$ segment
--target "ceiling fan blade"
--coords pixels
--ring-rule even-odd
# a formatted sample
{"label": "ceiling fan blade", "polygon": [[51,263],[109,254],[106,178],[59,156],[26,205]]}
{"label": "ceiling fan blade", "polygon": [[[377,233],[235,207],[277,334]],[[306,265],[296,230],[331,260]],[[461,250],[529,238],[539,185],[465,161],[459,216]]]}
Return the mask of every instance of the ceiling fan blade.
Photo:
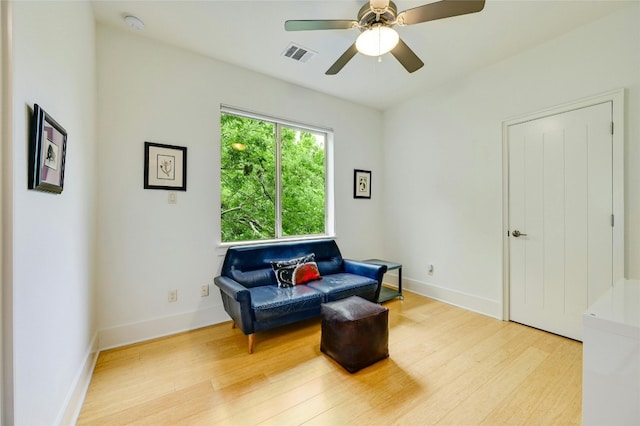
{"label": "ceiling fan blade", "polygon": [[416,54],[401,40],[399,40],[398,44],[391,50],[391,54],[398,60],[409,73],[412,73],[416,71],[421,68],[424,64]]}
{"label": "ceiling fan blade", "polygon": [[472,13],[480,12],[484,8],[485,0],[443,0],[438,2],[428,4],[403,11],[398,14],[398,23],[401,25],[410,25],[430,21],[456,16]]}
{"label": "ceiling fan blade", "polygon": [[355,56],[358,51],[354,42],[341,56],[325,73],[327,75],[335,75]]}
{"label": "ceiling fan blade", "polygon": [[359,22],[352,20],[287,20],[285,23],[285,31],[296,31],[319,30],[348,29],[356,28]]}

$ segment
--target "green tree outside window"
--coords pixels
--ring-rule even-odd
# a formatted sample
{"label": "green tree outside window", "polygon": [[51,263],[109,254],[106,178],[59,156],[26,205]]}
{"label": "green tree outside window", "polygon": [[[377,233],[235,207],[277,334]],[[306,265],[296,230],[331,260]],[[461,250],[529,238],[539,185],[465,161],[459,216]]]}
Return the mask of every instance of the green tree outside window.
{"label": "green tree outside window", "polygon": [[325,233],[326,197],[325,134],[287,126],[272,122],[223,113],[221,117],[221,224],[222,242],[256,241],[310,235],[321,235]]}

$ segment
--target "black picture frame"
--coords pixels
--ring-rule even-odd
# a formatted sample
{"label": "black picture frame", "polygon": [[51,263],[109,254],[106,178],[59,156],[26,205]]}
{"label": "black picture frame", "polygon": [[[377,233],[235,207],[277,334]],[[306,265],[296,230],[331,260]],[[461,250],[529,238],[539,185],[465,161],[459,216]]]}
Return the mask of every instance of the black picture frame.
{"label": "black picture frame", "polygon": [[144,189],[155,189],[177,191],[187,191],[187,147],[149,142],[144,142]]}
{"label": "black picture frame", "polygon": [[365,170],[354,169],[354,185],[353,194],[354,198],[371,199],[371,171]]}
{"label": "black picture frame", "polygon": [[67,131],[42,108],[36,103],[31,117],[29,142],[28,189],[60,194],[63,190],[66,160]]}

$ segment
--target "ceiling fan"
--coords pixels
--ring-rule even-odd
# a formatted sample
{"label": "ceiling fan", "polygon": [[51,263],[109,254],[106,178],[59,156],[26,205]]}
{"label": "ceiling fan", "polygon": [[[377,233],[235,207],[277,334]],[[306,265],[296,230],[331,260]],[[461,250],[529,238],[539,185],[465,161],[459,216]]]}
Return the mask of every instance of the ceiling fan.
{"label": "ceiling fan", "polygon": [[285,25],[285,31],[329,30],[340,29],[358,29],[362,32],[357,39],[326,72],[327,75],[335,75],[359,52],[366,55],[379,57],[389,51],[404,67],[410,73],[416,71],[421,68],[424,64],[416,54],[400,39],[398,34],[393,27],[397,25],[404,26],[456,16],[479,12],[484,8],[485,0],[443,0],[399,12],[394,2],[389,0],[371,0],[358,11],[357,20],[286,20]]}

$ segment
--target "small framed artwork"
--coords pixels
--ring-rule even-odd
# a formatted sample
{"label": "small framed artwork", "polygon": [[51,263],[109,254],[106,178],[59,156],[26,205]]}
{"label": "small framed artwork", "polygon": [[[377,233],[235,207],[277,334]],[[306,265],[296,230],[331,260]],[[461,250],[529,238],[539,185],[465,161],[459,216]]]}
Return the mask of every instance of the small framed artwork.
{"label": "small framed artwork", "polygon": [[354,198],[362,198],[371,199],[371,171],[360,170],[356,169],[354,172]]}
{"label": "small framed artwork", "polygon": [[186,191],[187,165],[187,148],[183,147],[149,142],[145,142],[144,177],[144,189],[160,189],[178,191]]}
{"label": "small framed artwork", "polygon": [[66,153],[67,131],[59,124],[37,104],[35,103],[31,123],[29,146],[29,165],[28,188],[48,192],[59,194],[63,191]]}

